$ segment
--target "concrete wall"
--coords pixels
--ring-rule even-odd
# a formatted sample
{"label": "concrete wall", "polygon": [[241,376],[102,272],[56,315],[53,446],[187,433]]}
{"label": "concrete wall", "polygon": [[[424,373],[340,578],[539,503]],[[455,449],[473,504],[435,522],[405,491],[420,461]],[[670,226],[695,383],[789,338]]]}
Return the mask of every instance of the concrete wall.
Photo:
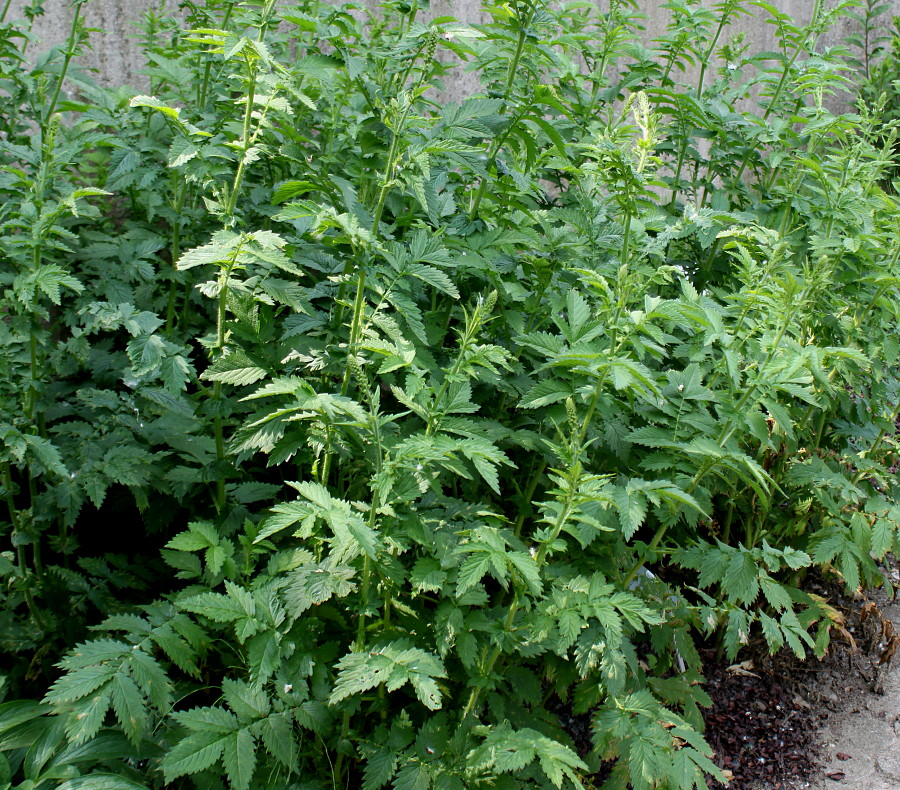
{"label": "concrete wall", "polygon": [[[131,85],[139,89],[145,88],[146,80],[139,73],[142,66],[134,39],[137,29],[134,25],[149,8],[177,8],[177,0],[88,0],[84,11],[88,26],[100,29],[92,37],[92,51],[80,61],[83,67],[95,70],[97,79],[106,84]],[[67,37],[72,11],[67,0],[44,0],[45,16],[37,21],[34,32],[41,38],[36,50],[62,43]],[[759,9],[754,16],[744,16],[740,23],[733,26],[733,32],[745,31],[752,51],[773,50],[775,40],[773,25],[764,23],[768,15]],[[453,15],[464,22],[477,23],[482,21],[479,0],[431,0],[430,16]],[[646,17],[647,38],[651,39],[665,30],[669,12],[661,8],[662,0],[637,0]],[[812,0],[772,0],[776,6],[804,23],[809,20],[813,4]],[[449,96],[470,94],[474,81],[471,77],[460,73],[455,82],[448,84]],[[844,35],[852,31],[853,21],[845,19],[839,28],[831,31],[822,41],[825,46],[839,43]],[[8,18],[19,18],[26,0],[13,0]],[[900,0],[893,0],[896,13],[900,14]],[[366,0],[374,7],[378,0]]]}

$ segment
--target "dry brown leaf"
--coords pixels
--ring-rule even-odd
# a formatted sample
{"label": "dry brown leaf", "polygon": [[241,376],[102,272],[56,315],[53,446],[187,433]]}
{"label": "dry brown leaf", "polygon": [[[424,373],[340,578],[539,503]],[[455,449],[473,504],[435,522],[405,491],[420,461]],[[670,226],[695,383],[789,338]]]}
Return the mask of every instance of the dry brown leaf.
{"label": "dry brown leaf", "polygon": [[731,665],[725,670],[729,673],[733,675],[754,677],[759,678],[759,675],[752,671],[755,667],[753,660],[745,660],[745,661]]}

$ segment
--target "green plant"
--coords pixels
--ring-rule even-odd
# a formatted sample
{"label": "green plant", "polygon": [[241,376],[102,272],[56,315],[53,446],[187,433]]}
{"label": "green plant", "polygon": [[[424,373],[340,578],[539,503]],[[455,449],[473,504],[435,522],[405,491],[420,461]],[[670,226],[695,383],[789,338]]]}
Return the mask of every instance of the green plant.
{"label": "green plant", "polygon": [[[895,151],[896,142],[889,132],[900,118],[900,107],[896,83],[898,72],[897,60],[900,49],[900,38],[898,34],[898,17],[892,17],[893,28],[888,28],[885,17],[890,13],[890,5],[868,1],[860,13],[851,15],[860,27],[860,32],[847,36],[847,41],[856,51],[856,56],[849,60],[860,71],[860,78],[855,86],[858,102],[886,123],[886,128],[881,137],[881,143]],[[884,183],[890,183],[897,175],[896,167],[892,167],[883,174]]]}
{"label": "green plant", "polygon": [[[91,230],[61,211],[52,225],[64,248],[26,219],[39,181],[10,167],[4,249],[12,306],[3,347],[8,370],[36,347],[25,386],[4,393],[4,414],[18,415],[23,447],[4,479],[11,534],[37,501],[45,509],[5,572],[12,619],[41,634],[56,622],[33,547],[52,551],[56,576],[68,574],[88,510],[124,484],[161,546],[166,569],[126,607],[100,601],[94,640],[73,631],[43,702],[13,701],[0,708],[0,783],[31,790],[115,787],[442,788],[587,786],[606,760],[609,788],[694,788],[722,778],[703,739],[700,642],[714,638],[731,659],[758,633],[771,648],[823,655],[839,613],[803,586],[808,567],[838,574],[849,588],[881,582],[877,564],[896,544],[897,299],[896,200],[880,188],[893,156],[878,140],[894,133],[873,114],[831,115],[824,98],[847,82],[842,51],[817,52],[817,39],[847,6],[817,6],[807,28],[764,3],[670,2],[674,21],[652,50],[638,44],[639,18],[629,1],[608,10],[527,1],[489,7],[486,25],[418,21],[418,4],[387,3],[379,17],[352,5],[189,4],[187,30],[152,12],[144,25],[153,96],[81,85],[69,125],[49,122],[72,151],[40,141],[29,163],[70,214],[89,197],[106,210]],[[721,41],[729,21],[754,7],[771,14],[780,51],[756,56],[739,40]],[[457,104],[435,102],[451,54],[479,77],[482,90]],[[69,295],[15,285],[38,245]],[[595,745],[582,754],[552,711],[559,704],[592,717]],[[92,163],[77,198],[67,190],[76,155]],[[737,109],[758,90],[762,113]],[[8,101],[37,95],[26,79]]]}

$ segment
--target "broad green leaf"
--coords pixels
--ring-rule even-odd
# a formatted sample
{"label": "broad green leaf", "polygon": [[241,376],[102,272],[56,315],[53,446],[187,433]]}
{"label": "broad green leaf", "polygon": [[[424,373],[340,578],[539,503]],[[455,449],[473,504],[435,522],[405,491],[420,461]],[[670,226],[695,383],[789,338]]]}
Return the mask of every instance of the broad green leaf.
{"label": "broad green leaf", "polygon": [[167,782],[171,782],[180,776],[197,773],[213,765],[221,756],[226,742],[234,735],[217,731],[206,731],[201,730],[192,733],[174,745],[162,758],[161,767]]}
{"label": "broad green leaf", "polygon": [[59,785],[57,790],[148,790],[146,786],[119,774],[101,773],[94,773],[68,780]]}
{"label": "broad green leaf", "polygon": [[256,765],[255,741],[249,730],[244,728],[229,736],[225,741],[223,747],[222,760],[231,785],[234,790],[248,790]]}

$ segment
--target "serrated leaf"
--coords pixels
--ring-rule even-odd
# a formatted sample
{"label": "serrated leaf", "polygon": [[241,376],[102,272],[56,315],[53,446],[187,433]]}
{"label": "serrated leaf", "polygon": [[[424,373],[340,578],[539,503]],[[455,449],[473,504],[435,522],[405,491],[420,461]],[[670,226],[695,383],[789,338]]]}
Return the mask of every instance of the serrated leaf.
{"label": "serrated leaf", "polygon": [[887,552],[891,550],[894,544],[895,525],[893,521],[887,518],[880,517],[875,519],[875,522],[872,528],[871,543],[871,549],[876,559],[882,560]]}
{"label": "serrated leaf", "polygon": [[737,551],[731,556],[722,582],[724,589],[730,600],[739,601],[746,605],[753,604],[759,592],[758,567],[750,553],[745,551]]}
{"label": "serrated leaf", "polygon": [[115,669],[110,666],[101,665],[97,666],[89,666],[69,671],[54,682],[46,696],[46,701],[51,704],[59,704],[76,701],[95,692],[110,681],[115,673]]}
{"label": "serrated leaf", "polygon": [[329,700],[330,704],[334,704],[352,695],[363,692],[383,683],[389,692],[409,682],[422,703],[432,710],[440,709],[440,692],[434,679],[447,677],[442,662],[435,656],[420,649],[408,647],[406,642],[400,640],[363,652],[350,653],[344,656],[338,664],[338,677]]}
{"label": "serrated leaf", "polygon": [[169,167],[176,168],[186,163],[198,155],[200,149],[195,143],[185,136],[175,137],[169,149],[168,158],[168,163]]}
{"label": "serrated leaf", "polygon": [[647,514],[647,502],[642,492],[628,489],[631,487],[614,487],[613,498],[618,512],[623,538],[628,541],[643,524]]}
{"label": "serrated leaf", "polygon": [[420,263],[410,264],[407,271],[410,275],[426,283],[448,295],[454,299],[459,299],[460,295],[458,290],[446,273],[432,267]]}
{"label": "serrated leaf", "polygon": [[520,400],[518,406],[522,408],[532,409],[542,407],[563,401],[573,395],[573,390],[571,384],[553,379],[548,379],[538,383],[529,390]]}
{"label": "serrated leaf", "polygon": [[255,740],[248,729],[242,729],[225,739],[223,746],[222,761],[233,790],[248,790],[256,765]]}
{"label": "serrated leaf", "polygon": [[297,760],[297,746],[289,714],[285,712],[271,715],[260,723],[260,734],[266,749],[269,753],[290,770],[296,770]]}
{"label": "serrated leaf", "polygon": [[233,735],[216,731],[201,730],[193,732],[165,753],[160,766],[168,783],[181,776],[198,773],[210,767],[221,757],[225,743]]}
{"label": "serrated leaf", "polygon": [[119,774],[107,773],[92,773],[87,775],[68,780],[57,786],[57,790],[147,790],[147,786]]}
{"label": "serrated leaf", "polygon": [[182,599],[177,602],[177,606],[181,609],[202,615],[218,622],[227,623],[232,622],[247,615],[240,603],[227,596],[217,593],[201,593],[201,594]]}
{"label": "serrated leaf", "polygon": [[377,790],[385,785],[394,774],[397,763],[397,755],[391,748],[381,748],[367,758],[364,770],[363,790]]}
{"label": "serrated leaf", "polygon": [[462,565],[457,575],[456,592],[456,596],[460,597],[466,592],[480,582],[482,578],[486,575],[490,566],[490,558],[487,554],[478,553],[469,555]]}
{"label": "serrated leaf", "polygon": [[240,386],[252,384],[268,375],[268,371],[242,350],[238,349],[219,358],[201,375],[202,379]]}
{"label": "serrated leaf", "polygon": [[245,720],[264,717],[269,713],[270,703],[265,693],[260,689],[252,687],[243,681],[230,678],[225,678],[222,682],[222,689],[225,700],[228,705],[240,719]]}
{"label": "serrated leaf", "polygon": [[143,697],[136,683],[129,676],[117,672],[110,687],[112,707],[128,739],[136,746],[141,742],[148,718]]}
{"label": "serrated leaf", "polygon": [[412,763],[405,766],[398,772],[393,784],[394,790],[429,790],[431,787],[431,776],[426,766]]}
{"label": "serrated leaf", "polygon": [[154,97],[145,95],[139,95],[132,98],[130,102],[130,107],[144,107],[156,110],[173,119],[179,120],[180,110],[175,108],[170,107],[164,104]]}

